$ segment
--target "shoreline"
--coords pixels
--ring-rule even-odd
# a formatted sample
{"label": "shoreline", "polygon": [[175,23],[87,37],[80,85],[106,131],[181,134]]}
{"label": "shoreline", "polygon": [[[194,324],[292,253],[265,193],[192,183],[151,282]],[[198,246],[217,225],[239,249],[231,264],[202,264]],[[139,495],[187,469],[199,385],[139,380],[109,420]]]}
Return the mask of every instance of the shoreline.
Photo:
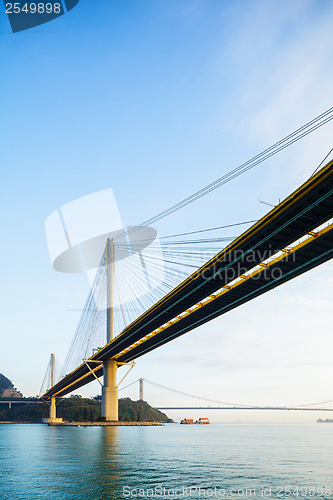
{"label": "shoreline", "polygon": [[42,422],[15,421],[0,421],[0,425],[3,424],[39,424],[55,426],[83,427],[106,426],[162,426],[166,423],[162,422],[145,422],[147,421],[133,422],[122,421],[114,422],[65,422],[50,424],[46,424]]}
{"label": "shoreline", "polygon": [[71,426],[89,427],[98,426],[162,426],[165,424],[161,422],[144,422],[146,421],[138,422],[133,422],[119,421],[117,422],[65,422],[58,424],[51,424],[49,425]]}

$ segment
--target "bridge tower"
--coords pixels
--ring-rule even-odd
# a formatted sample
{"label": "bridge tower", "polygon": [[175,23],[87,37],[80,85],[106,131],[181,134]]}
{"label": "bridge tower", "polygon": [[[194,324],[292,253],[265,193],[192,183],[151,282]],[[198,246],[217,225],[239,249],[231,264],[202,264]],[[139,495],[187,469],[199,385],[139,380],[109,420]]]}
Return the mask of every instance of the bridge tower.
{"label": "bridge tower", "polygon": [[[50,401],[49,416],[50,421],[52,421],[56,420],[56,404],[55,397],[51,397]],[[53,352],[51,355],[50,365],[51,373],[51,387],[53,387],[55,382],[55,355]]]}
{"label": "bridge tower", "polygon": [[[51,396],[49,406],[49,418],[43,419],[44,423],[49,423],[50,425],[54,425],[58,424],[62,422],[62,418],[57,418],[56,413],[56,400],[55,396]],[[53,352],[51,355],[49,368],[50,372],[50,378],[51,386],[52,388],[55,384],[55,355]]]}
{"label": "bridge tower", "polygon": [[143,384],[144,380],[145,379],[141,378],[139,380],[139,400],[143,401]]}
{"label": "bridge tower", "polygon": [[[117,363],[115,359],[111,358],[104,361],[103,366],[103,378],[101,415],[108,421],[118,421],[118,388],[116,382]],[[114,271],[115,267],[114,244],[113,240],[108,239],[106,245],[106,261],[107,283],[107,344],[114,338]]]}

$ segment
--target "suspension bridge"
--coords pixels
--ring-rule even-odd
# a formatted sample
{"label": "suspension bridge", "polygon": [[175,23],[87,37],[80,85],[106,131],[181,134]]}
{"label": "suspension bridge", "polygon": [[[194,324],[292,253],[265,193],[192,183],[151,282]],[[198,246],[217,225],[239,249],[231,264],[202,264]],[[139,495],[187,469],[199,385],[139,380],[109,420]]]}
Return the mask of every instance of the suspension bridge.
{"label": "suspension bridge", "polygon": [[201,396],[190,394],[180,390],[168,387],[147,379],[141,378],[118,390],[123,394],[124,390],[126,395],[131,387],[130,397],[133,399],[145,400],[151,404],[155,409],[162,410],[267,410],[308,411],[333,411],[333,400],[306,404],[297,404],[285,406],[278,406],[242,404],[234,402],[228,402],[216,400]]}
{"label": "suspension bridge", "polygon": [[[214,238],[215,248],[204,247],[206,252],[189,251],[190,242],[182,242],[188,245],[183,253],[186,263],[181,272],[176,272],[178,255],[170,243],[165,249],[156,241],[150,250],[142,251],[142,242],[131,242],[128,234],[111,236],[107,240],[101,263],[81,317],[61,378],[56,381],[50,365],[52,375],[49,387],[41,393],[42,399],[50,403],[50,421],[56,421],[56,407],[55,400],[103,376],[102,393],[102,416],[107,420],[118,421],[118,387],[116,379],[117,367],[128,365],[130,370],[135,360],[141,356],[225,313],[310,270],[332,258],[333,250],[333,160],[324,166],[296,190],[258,221],[221,249],[222,238]],[[140,286],[152,268],[155,272],[155,279],[140,300]],[[122,295],[127,285],[130,295],[127,308],[123,307]],[[119,282],[127,270],[126,284]],[[200,241],[206,245],[213,239]]]}

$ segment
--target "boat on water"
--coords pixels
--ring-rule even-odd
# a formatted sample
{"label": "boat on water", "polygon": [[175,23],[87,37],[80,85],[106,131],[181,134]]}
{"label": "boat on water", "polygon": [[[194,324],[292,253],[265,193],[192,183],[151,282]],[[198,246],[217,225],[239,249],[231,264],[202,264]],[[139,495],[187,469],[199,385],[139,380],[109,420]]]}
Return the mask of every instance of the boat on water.
{"label": "boat on water", "polygon": [[320,423],[333,423],[333,419],[328,419],[322,420],[324,419],[318,419],[317,422]]}
{"label": "boat on water", "polygon": [[210,422],[208,418],[199,418],[199,420],[195,421],[193,419],[189,418],[184,418],[186,419],[181,420],[180,424],[209,424]]}

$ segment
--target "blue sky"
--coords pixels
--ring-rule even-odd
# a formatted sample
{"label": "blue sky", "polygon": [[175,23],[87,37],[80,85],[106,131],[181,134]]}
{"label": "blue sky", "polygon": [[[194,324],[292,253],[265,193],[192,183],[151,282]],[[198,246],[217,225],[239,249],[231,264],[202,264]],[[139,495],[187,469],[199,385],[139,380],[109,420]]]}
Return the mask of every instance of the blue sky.
{"label": "blue sky", "polygon": [[[112,186],[125,224],[138,224],[215,179],[332,106],[333,68],[332,1],[255,1],[192,0],[98,1],[82,0],[70,13],[38,28],[12,35],[4,10],[0,13],[1,133],[2,314],[0,368],[26,394],[37,394],[50,352],[64,359],[80,314],[68,310],[82,307],[89,289],[85,276],[57,274],[50,266],[43,225],[47,216],[61,205],[84,195]],[[308,402],[333,398],[328,352],[332,352],[330,303],[333,291],[330,275],[333,266],[330,262],[304,276],[140,359],[130,381],[142,376],[190,392],[228,400],[276,403]],[[258,202],[258,197],[274,204],[306,180],[332,146],[332,126],[328,125],[284,152],[208,196],[156,225],[161,236],[261,217],[268,208]],[[96,394],[99,387],[92,385],[85,393]]]}

